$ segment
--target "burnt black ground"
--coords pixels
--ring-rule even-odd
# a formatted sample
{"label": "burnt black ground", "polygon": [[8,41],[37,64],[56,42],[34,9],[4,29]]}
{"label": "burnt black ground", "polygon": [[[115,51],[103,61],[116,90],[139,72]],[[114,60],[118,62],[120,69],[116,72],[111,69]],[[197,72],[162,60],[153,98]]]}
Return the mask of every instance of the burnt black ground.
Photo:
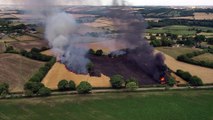
{"label": "burnt black ground", "polygon": [[158,84],[159,82],[154,80],[153,78],[148,75],[144,71],[140,69],[140,67],[136,64],[129,61],[127,56],[122,56],[114,58],[111,58],[107,56],[96,56],[92,55],[90,56],[89,57],[92,62],[93,62],[94,66],[94,70],[96,75],[100,73],[102,73],[105,75],[110,76],[114,75],[119,74],[125,77],[125,79],[127,79],[133,77],[137,79],[141,85]]}

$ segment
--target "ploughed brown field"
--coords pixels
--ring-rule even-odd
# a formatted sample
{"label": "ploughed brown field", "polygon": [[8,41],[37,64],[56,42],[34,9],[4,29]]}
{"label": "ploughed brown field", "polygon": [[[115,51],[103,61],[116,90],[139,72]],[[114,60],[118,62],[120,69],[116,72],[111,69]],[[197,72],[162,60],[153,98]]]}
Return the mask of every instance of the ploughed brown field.
{"label": "ploughed brown field", "polygon": [[31,77],[44,63],[29,59],[16,54],[0,54],[0,83],[8,83],[10,87],[10,91],[14,92],[23,91],[23,89],[25,82],[27,82]]}
{"label": "ploughed brown field", "polygon": [[22,49],[29,50],[35,47],[38,48],[45,47],[49,46],[48,45],[47,41],[43,40],[38,40],[34,41],[30,41],[18,42],[12,42],[8,44],[18,49]]}

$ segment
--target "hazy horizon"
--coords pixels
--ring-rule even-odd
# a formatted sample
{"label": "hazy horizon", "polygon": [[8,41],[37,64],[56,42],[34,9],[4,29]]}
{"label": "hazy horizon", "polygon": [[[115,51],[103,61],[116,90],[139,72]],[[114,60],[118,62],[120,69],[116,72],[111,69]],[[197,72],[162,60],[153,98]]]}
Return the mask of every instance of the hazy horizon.
{"label": "hazy horizon", "polygon": [[[134,6],[213,6],[213,0],[194,0],[156,0],[152,1],[142,0],[125,0],[125,2],[127,5]],[[113,0],[55,0],[58,6],[59,5],[104,5],[111,5],[112,1]],[[23,5],[29,1],[27,0],[0,0],[0,5]],[[117,0],[119,4],[120,2],[121,4],[121,0]]]}

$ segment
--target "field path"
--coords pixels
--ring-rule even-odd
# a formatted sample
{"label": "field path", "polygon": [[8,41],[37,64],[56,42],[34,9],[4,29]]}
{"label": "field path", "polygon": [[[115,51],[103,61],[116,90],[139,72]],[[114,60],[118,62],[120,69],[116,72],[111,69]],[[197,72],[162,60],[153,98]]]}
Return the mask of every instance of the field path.
{"label": "field path", "polygon": [[[168,55],[163,53],[165,57],[165,62],[166,64],[171,70],[176,71],[178,69],[179,69],[190,72],[193,75],[195,75],[201,78],[205,84],[208,83],[213,83],[213,69],[199,66],[194,65],[185,63],[183,62],[178,61],[172,57]],[[160,51],[155,50],[158,52]]]}

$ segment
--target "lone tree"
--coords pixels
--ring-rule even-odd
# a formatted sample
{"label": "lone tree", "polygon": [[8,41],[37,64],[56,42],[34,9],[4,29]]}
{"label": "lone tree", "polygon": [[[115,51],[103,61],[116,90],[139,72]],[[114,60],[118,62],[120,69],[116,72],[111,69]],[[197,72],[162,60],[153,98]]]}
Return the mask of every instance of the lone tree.
{"label": "lone tree", "polygon": [[103,55],[103,51],[101,50],[97,50],[95,54],[98,56],[102,56]]}
{"label": "lone tree", "polygon": [[80,83],[77,87],[77,90],[79,94],[84,94],[89,93],[92,89],[92,88],[91,84],[85,81],[83,81],[81,82]]}
{"label": "lone tree", "polygon": [[64,91],[69,90],[69,84],[67,80],[61,80],[58,84],[58,88],[60,91]]}
{"label": "lone tree", "polygon": [[120,75],[115,75],[110,78],[110,82],[112,86],[112,87],[117,89],[122,88],[122,86],[124,83],[124,77]]}
{"label": "lone tree", "polygon": [[171,87],[173,87],[176,83],[175,79],[173,77],[169,77],[167,81],[167,84]]}
{"label": "lone tree", "polygon": [[9,85],[5,83],[1,83],[0,86],[0,95],[3,95],[4,93],[4,95],[9,93]]}
{"label": "lone tree", "polygon": [[138,87],[137,83],[135,82],[129,82],[126,84],[126,88],[131,91],[135,91]]}

